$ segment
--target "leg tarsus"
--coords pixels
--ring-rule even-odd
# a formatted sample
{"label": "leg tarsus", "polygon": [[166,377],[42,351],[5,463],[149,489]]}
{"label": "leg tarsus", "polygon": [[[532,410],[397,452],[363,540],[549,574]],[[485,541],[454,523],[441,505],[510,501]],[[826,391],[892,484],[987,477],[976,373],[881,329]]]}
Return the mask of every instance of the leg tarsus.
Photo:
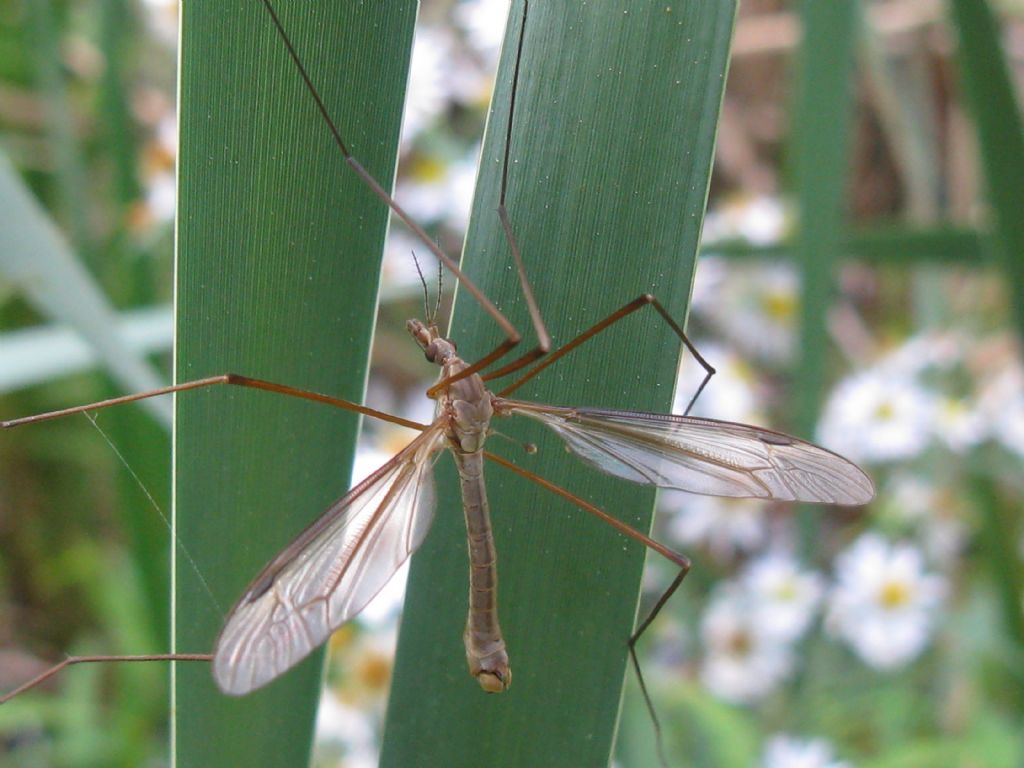
{"label": "leg tarsus", "polygon": [[681,569],[667,590],[661,595],[644,620],[638,627],[628,641],[631,649],[664,607],[664,606],[681,584],[690,570],[691,564],[687,557],[676,554],[680,561],[674,561]]}
{"label": "leg tarsus", "polygon": [[648,713],[652,723],[659,762],[663,768],[669,768],[665,752],[662,728],[643,676],[635,648],[631,641],[628,647],[630,657]]}
{"label": "leg tarsus", "polygon": [[660,597],[648,615],[641,623],[627,641],[628,650],[637,678],[645,704],[652,722],[659,759],[662,766],[667,768],[668,764],[665,752],[663,732],[656,710],[645,681],[636,651],[636,643],[684,580],[690,569],[690,561],[683,556],[679,556],[685,563],[680,567],[680,571],[664,594]]}

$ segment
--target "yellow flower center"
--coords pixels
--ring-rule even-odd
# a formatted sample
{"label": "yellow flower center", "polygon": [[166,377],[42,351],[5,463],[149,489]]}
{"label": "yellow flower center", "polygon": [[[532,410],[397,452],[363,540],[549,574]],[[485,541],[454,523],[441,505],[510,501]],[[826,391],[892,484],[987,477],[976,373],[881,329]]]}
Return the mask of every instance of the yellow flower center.
{"label": "yellow flower center", "polygon": [[446,170],[445,164],[435,157],[431,156],[421,156],[416,159],[410,171],[410,176],[420,183],[427,183],[440,181],[444,178]]}
{"label": "yellow flower center", "polygon": [[796,310],[796,300],[794,295],[787,293],[770,293],[763,296],[761,300],[762,309],[766,316],[771,319],[778,322],[785,322],[790,320],[794,317]]}
{"label": "yellow flower center", "polygon": [[910,601],[910,591],[905,583],[892,581],[883,585],[879,595],[880,602],[885,608],[894,609],[904,606]]}
{"label": "yellow flower center", "polygon": [[777,586],[775,591],[775,595],[778,600],[784,602],[793,602],[797,597],[797,590],[795,584],[791,581],[787,581]]}
{"label": "yellow flower center", "polygon": [[377,652],[370,652],[360,660],[356,668],[356,673],[361,683],[371,690],[382,690],[386,689],[391,679],[392,663],[389,657]]}
{"label": "yellow flower center", "polygon": [[883,421],[891,420],[895,416],[896,410],[891,402],[887,401],[878,404],[875,413],[878,420]]}

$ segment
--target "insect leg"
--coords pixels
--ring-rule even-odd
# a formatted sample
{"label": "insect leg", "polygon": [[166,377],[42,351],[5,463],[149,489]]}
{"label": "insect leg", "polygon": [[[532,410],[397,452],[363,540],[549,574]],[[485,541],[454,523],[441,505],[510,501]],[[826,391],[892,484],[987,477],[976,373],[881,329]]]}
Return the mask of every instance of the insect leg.
{"label": "insect leg", "polygon": [[664,750],[661,725],[644,679],[635,648],[637,642],[684,580],[691,567],[691,562],[687,557],[674,551],[565,489],[497,455],[484,451],[484,457],[532,481],[592,514],[622,533],[661,555],[678,567],[679,572],[667,590],[657,601],[648,615],[639,625],[627,641],[627,645],[645,703],[651,717],[655,732],[661,764],[667,766]]}
{"label": "insect leg", "polygon": [[[445,265],[454,276],[501,328],[507,337],[489,353],[466,369],[453,376],[446,382],[440,382],[428,391],[428,396],[435,397],[443,386],[477,372],[504,356],[521,342],[522,335],[459,267],[457,263],[440,248],[417,222],[394,200],[381,183],[376,180],[350,151],[337,124],[330,114],[270,0],[262,1],[304,84],[314,101],[346,163],[377,197],[393,211],[425,245],[437,259]],[[537,354],[529,353],[531,361],[546,352],[546,348]]]}
{"label": "insect leg", "polygon": [[[516,390],[543,370],[614,324],[646,306],[652,306],[673,330],[697,362],[705,370],[705,375],[682,415],[688,415],[697,399],[716,371],[699,352],[687,336],[685,332],[656,298],[650,294],[643,294],[592,326],[552,353],[510,385],[497,393],[499,397],[504,397]],[[482,377],[487,381],[500,375],[500,370]]]}
{"label": "insect leg", "polygon": [[40,685],[71,665],[86,663],[152,662],[157,661],[183,662],[188,661],[212,661],[212,654],[191,654],[171,653],[169,654],[134,655],[106,655],[70,656],[46,670],[32,679],[5,694],[0,695],[0,705],[12,700],[23,693]]}
{"label": "insect leg", "polygon": [[215,376],[176,384],[140,393],[131,394],[96,402],[6,421],[0,421],[0,428],[9,428],[49,420],[69,415],[91,411],[163,395],[224,384],[263,390],[326,404],[356,412],[406,427],[422,431],[426,426],[346,400],[277,383],[232,373]]}
{"label": "insect leg", "polygon": [[502,227],[516,266],[523,295],[525,299],[538,342],[535,348],[503,367],[488,374],[487,378],[497,378],[521,369],[535,360],[547,354],[551,346],[551,339],[546,329],[526,274],[525,267],[517,241],[515,237],[506,204],[509,164],[513,126],[527,16],[529,3],[524,0],[522,23],[517,48],[504,145],[498,213]]}

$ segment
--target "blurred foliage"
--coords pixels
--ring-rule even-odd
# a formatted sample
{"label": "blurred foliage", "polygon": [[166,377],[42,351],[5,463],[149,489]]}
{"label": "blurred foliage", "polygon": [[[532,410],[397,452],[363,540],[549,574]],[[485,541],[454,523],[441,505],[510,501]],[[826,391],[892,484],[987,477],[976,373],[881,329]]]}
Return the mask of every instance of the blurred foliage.
{"label": "blurred foliage", "polygon": [[[133,2],[13,2],[0,8],[0,149],[17,167],[38,198],[45,203],[107,295],[122,308],[168,302],[171,292],[171,220],[152,208],[146,194],[161,179],[173,178],[173,145],[167,146],[167,126],[173,126],[173,39],[158,41]],[[124,653],[165,648],[168,622],[168,529],[152,505],[169,512],[169,435],[147,417],[128,409],[98,416],[101,431],[128,452],[139,481],[126,472],[100,432],[81,417],[20,430],[14,439],[0,441],[0,629],[2,685],[7,688],[24,681],[63,653]],[[166,675],[160,668],[94,668],[48,689],[63,692],[15,700],[0,712],[1,763],[13,765],[136,766],[165,753]],[[110,396],[115,392],[103,375],[83,374],[2,397],[4,417],[40,412]],[[0,319],[5,330],[46,323],[9,282],[5,284]]]}

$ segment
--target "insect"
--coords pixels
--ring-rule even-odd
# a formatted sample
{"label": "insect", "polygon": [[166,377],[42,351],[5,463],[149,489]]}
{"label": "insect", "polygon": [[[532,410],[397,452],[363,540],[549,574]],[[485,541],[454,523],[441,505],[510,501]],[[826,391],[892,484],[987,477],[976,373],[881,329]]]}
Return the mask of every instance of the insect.
{"label": "insect", "polygon": [[[424,522],[416,513],[414,502],[435,453],[451,443],[462,456],[464,484],[472,508],[479,508],[480,487],[476,480],[480,444],[488,429],[490,416],[528,415],[555,430],[580,457],[609,474],[650,483],[689,485],[691,490],[737,495],[755,495],[861,504],[871,496],[870,480],[842,458],[789,437],[751,427],[633,412],[533,405],[485,393],[471,371],[503,366],[498,360],[513,344],[508,340],[466,368],[430,323],[413,324],[409,330],[432,360],[447,367],[441,382],[430,391],[443,404],[438,419],[409,447],[348,494],[257,577],[229,617],[215,653],[214,675],[224,690],[241,694],[281,673],[326,636],[332,626],[357,612],[370,594],[425,535]],[[481,600],[470,620],[471,631],[467,649],[475,675],[485,689],[504,689],[511,682],[496,623],[489,625],[491,572],[488,563],[487,526],[473,513],[481,546],[475,566]],[[292,599],[318,582],[298,578],[304,566],[318,560],[312,556],[331,540],[347,554],[326,566],[327,583],[337,580],[330,602],[339,601],[338,609],[321,608],[328,602]],[[291,631],[265,621],[281,610],[290,618],[305,617]],[[660,307],[645,295],[608,319],[613,322],[644,306]],[[371,544],[385,531],[402,533],[390,539],[394,547],[385,557]],[[758,472],[740,460],[760,462]],[[541,355],[527,352],[522,365]],[[289,600],[298,611],[289,613]],[[562,358],[557,351],[548,361]]]}

